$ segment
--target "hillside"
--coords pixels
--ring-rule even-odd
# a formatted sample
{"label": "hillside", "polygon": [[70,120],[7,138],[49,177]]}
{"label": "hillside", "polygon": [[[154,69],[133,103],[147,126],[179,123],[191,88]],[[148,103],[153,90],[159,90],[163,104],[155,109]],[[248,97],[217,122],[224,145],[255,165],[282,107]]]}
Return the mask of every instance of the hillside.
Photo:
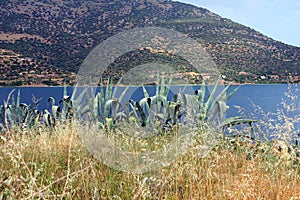
{"label": "hillside", "polygon": [[[283,82],[292,77],[295,82],[299,81],[300,65],[300,48],[284,44],[274,40],[250,28],[221,17],[205,9],[177,2],[160,0],[113,0],[70,0],[66,1],[58,0],[5,0],[0,2],[0,49],[10,50],[25,57],[31,58],[68,73],[76,72],[91,49],[107,38],[121,31],[139,27],[155,26],[173,29],[187,34],[191,37],[196,38],[206,49],[210,53],[220,70],[229,80],[237,82]],[[9,67],[7,62],[4,67]],[[6,80],[2,75],[1,80]]]}
{"label": "hillside", "polygon": [[70,72],[62,69],[47,65],[41,61],[38,61],[28,57],[24,57],[11,51],[0,49],[0,86],[19,86],[26,85],[30,86],[47,85],[52,86],[63,85],[64,83],[68,84],[72,83],[76,76],[75,72]]}

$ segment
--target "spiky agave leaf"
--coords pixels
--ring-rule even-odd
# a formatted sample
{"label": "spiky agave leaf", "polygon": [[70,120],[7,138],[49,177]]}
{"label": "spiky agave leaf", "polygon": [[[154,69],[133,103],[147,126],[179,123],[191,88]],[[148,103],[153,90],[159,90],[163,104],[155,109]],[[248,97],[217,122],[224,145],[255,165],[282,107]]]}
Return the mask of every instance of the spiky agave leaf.
{"label": "spiky agave leaf", "polygon": [[139,104],[146,116],[149,116],[151,103],[151,98],[148,97],[146,98],[147,97],[143,98],[139,101]]}
{"label": "spiky agave leaf", "polygon": [[56,122],[55,118],[52,117],[50,112],[49,111],[45,109],[43,113],[43,122],[47,125],[45,126],[53,127],[55,126],[55,122]]}
{"label": "spiky agave leaf", "polygon": [[144,112],[143,108],[140,106],[138,102],[135,102],[135,104],[139,112],[141,119],[141,127],[145,127],[149,125],[149,117],[147,116],[146,115]]}
{"label": "spiky agave leaf", "polygon": [[120,103],[115,99],[108,99],[110,100],[106,101],[105,105],[104,108],[105,106],[104,112],[104,116],[107,118],[113,118],[116,114],[118,111],[118,107],[119,109]]}
{"label": "spiky agave leaf", "polygon": [[129,100],[129,105],[131,109],[131,112],[129,113],[129,117],[131,120],[132,121],[139,127],[141,127],[141,121],[140,119],[139,121],[140,117],[137,112],[138,110],[138,108],[136,106],[136,102],[132,100]]}
{"label": "spiky agave leaf", "polygon": [[214,85],[212,90],[208,97],[207,101],[205,102],[204,111],[203,109],[204,115],[206,115],[207,116],[213,104],[213,101],[215,97],[215,94],[217,90],[219,81],[220,81],[221,76],[219,76],[215,83],[215,85]]}
{"label": "spiky agave leaf", "polygon": [[144,98],[149,98],[150,97],[149,94],[144,85],[142,87],[144,95]]}
{"label": "spiky agave leaf", "polygon": [[4,105],[0,105],[0,118],[3,123],[4,121]]}
{"label": "spiky agave leaf", "polygon": [[[50,111],[51,109],[52,117],[54,117],[56,119],[60,118],[59,117],[60,111],[61,113],[60,106],[56,105],[55,104],[55,99],[53,97],[49,97],[48,100],[47,106]],[[51,106],[49,109],[50,103],[51,101]]]}

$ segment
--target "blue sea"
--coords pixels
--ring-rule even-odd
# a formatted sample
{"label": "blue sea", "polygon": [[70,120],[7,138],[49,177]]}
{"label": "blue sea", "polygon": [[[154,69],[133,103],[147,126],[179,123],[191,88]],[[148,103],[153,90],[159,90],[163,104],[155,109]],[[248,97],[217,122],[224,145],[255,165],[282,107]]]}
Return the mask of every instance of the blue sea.
{"label": "blue sea", "polygon": [[[294,132],[300,133],[300,124],[299,120],[300,112],[300,85],[276,84],[265,84],[263,85],[241,85],[235,94],[227,102],[230,107],[227,114],[227,117],[241,115],[248,118],[261,120],[268,116],[272,120],[279,123],[286,123],[278,118],[278,112],[294,119]],[[58,103],[63,97],[63,87],[4,87],[0,89],[0,97],[1,105],[6,100],[9,93],[13,90],[15,90],[13,94],[15,98],[20,90],[21,102],[22,103],[32,104],[32,99],[35,98],[37,99],[42,98],[42,99],[38,106],[38,110],[42,110],[47,108],[47,101],[49,97],[53,97]],[[137,100],[143,97],[143,92],[140,87],[138,90],[134,89],[135,90],[130,98]],[[150,94],[155,94],[155,88],[153,85],[147,88]],[[71,96],[74,87],[67,87],[67,93]],[[199,89],[199,87],[193,86],[193,90]],[[231,90],[235,88],[239,86],[232,86]],[[175,89],[170,92],[176,93]],[[294,108],[296,111],[289,111]],[[285,101],[286,106],[282,105]],[[286,109],[287,105],[291,108]]]}

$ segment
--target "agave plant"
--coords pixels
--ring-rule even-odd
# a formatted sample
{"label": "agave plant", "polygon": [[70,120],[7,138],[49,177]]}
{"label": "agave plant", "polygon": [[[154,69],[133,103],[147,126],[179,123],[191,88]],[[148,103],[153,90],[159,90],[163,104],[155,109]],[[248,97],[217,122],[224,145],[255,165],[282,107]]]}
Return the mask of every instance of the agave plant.
{"label": "agave plant", "polygon": [[[154,124],[162,126],[165,126],[170,123],[176,121],[175,118],[176,103],[167,101],[167,97],[170,89],[171,79],[166,87],[162,77],[161,85],[157,85],[156,89],[156,93],[154,96],[150,96],[148,92],[144,86],[142,86],[144,94],[144,98],[137,102],[130,100],[126,103],[123,102],[128,89],[128,87],[119,87],[120,80],[117,86],[113,87],[111,82],[108,80],[107,86],[103,86],[101,80],[100,90],[97,94],[92,86],[83,89],[78,93],[80,97],[76,99],[78,106],[74,106],[78,117],[84,116],[85,120],[99,123],[110,129],[118,125],[120,122],[133,123],[138,127],[145,127],[149,128]],[[73,98],[70,99],[73,103]],[[121,93],[118,96],[117,93]]]}
{"label": "agave plant", "polygon": [[[174,102],[168,101],[167,98],[168,97],[172,80],[170,79],[166,86],[165,83],[164,77],[161,78],[161,83],[156,86],[156,93],[154,96],[150,96],[148,92],[144,86],[142,86],[144,97],[138,102],[130,100],[129,104],[131,109],[130,116],[135,118],[136,125],[139,127],[153,128],[153,126],[160,126],[164,129],[171,128],[171,124],[174,125],[176,124],[179,105]],[[159,75],[157,82],[160,82]]]}
{"label": "agave plant", "polygon": [[43,114],[42,117],[43,117],[42,121],[48,126],[53,127],[58,121],[63,122],[67,120],[69,120],[73,118],[73,104],[70,96],[68,96],[67,92],[67,88],[68,87],[64,86],[63,94],[63,98],[60,100],[58,104],[56,104],[56,102],[54,98],[49,96],[47,104],[47,109],[43,110]]}
{"label": "agave plant", "polygon": [[72,95],[70,102],[71,102],[71,107],[76,114],[76,118],[80,120],[85,119],[85,121],[96,123],[100,123],[100,125],[105,125],[111,129],[114,124],[118,121],[126,121],[129,119],[128,112],[125,112],[124,106],[120,105],[128,89],[128,87],[123,88],[121,94],[117,97],[117,92],[119,91],[120,87],[113,88],[112,84],[109,79],[106,86],[103,86],[101,79],[100,91],[96,92],[95,88],[91,87],[75,87],[75,91],[73,92],[74,96]]}
{"label": "agave plant", "polygon": [[234,95],[239,88],[239,87],[235,88],[235,89],[228,93],[229,89],[230,89],[231,85],[226,86],[218,95],[216,93],[218,85],[218,81],[219,82],[221,77],[219,77],[216,82],[214,86],[208,96],[207,100],[205,100],[205,95],[207,91],[207,87],[205,83],[203,82],[201,86],[200,93],[198,100],[198,101],[200,105],[200,110],[198,118],[200,123],[208,123],[212,125],[214,125],[220,128],[233,125],[240,123],[247,123],[252,122],[252,120],[246,119],[244,119],[240,116],[225,119],[226,115],[227,110],[228,111],[229,107],[227,104],[227,100],[233,95]]}
{"label": "agave plant", "polygon": [[245,119],[241,116],[237,116],[229,118],[226,118],[226,114],[229,108],[227,101],[231,96],[235,94],[239,87],[236,88],[230,92],[229,91],[231,85],[226,86],[223,90],[218,93],[217,94],[218,84],[221,78],[220,75],[216,82],[211,91],[210,90],[208,94],[208,89],[207,85],[203,82],[199,91],[195,91],[195,94],[192,95],[188,94],[182,95],[182,99],[181,103],[185,106],[189,106],[189,109],[193,112],[193,116],[197,116],[196,121],[197,119],[198,126],[208,125],[213,126],[218,129],[221,129],[225,127],[232,126],[239,124],[243,124],[247,123],[251,125],[256,120],[249,119]]}
{"label": "agave plant", "polygon": [[132,110],[131,114],[136,118],[136,125],[144,127],[149,127],[158,122],[160,126],[164,129],[168,128],[169,129],[177,125],[182,122],[191,123],[198,127],[211,126],[218,129],[239,124],[247,123],[251,125],[255,121],[250,119],[245,119],[240,116],[229,118],[225,118],[229,107],[226,102],[238,89],[238,87],[230,92],[228,92],[231,86],[229,85],[224,88],[220,93],[217,93],[218,85],[221,77],[219,77],[209,94],[205,82],[202,83],[200,90],[196,90],[194,94],[184,94],[180,93],[174,95],[171,101],[167,101],[168,93],[170,89],[171,80],[166,87],[162,78],[161,85],[156,87],[156,95],[150,97],[145,87],[143,87],[144,97],[138,102],[131,101],[130,104]]}
{"label": "agave plant", "polygon": [[0,113],[1,120],[3,124],[2,127],[6,127],[4,128],[9,129],[12,127],[31,127],[38,124],[39,122],[40,117],[40,113],[37,109],[38,105],[41,100],[42,99],[37,99],[33,98],[33,106],[25,104],[20,102],[20,89],[18,92],[16,100],[13,95],[14,91],[15,90],[11,91],[8,97],[7,101],[4,101],[4,105],[1,105],[1,115]]}

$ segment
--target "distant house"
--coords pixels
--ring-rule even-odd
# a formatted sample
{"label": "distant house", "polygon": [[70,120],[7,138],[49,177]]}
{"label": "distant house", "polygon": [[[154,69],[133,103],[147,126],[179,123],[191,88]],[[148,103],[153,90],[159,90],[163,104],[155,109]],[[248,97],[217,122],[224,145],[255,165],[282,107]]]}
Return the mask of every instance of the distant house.
{"label": "distant house", "polygon": [[201,74],[201,75],[204,81],[209,81],[211,78],[211,74],[208,74],[205,73]]}
{"label": "distant house", "polygon": [[242,71],[238,73],[238,75],[243,76],[250,76],[251,74],[251,73],[243,71]]}
{"label": "distant house", "polygon": [[20,58],[17,60],[22,61],[26,61],[31,62],[32,60],[32,58],[27,57],[25,58]]}
{"label": "distant house", "polygon": [[263,75],[259,77],[261,78],[259,79],[263,80],[267,79],[267,77]]}
{"label": "distant house", "polygon": [[295,82],[300,82],[300,76],[292,76],[291,81],[297,83]]}
{"label": "distant house", "polygon": [[273,80],[279,80],[280,76],[279,78],[279,75],[269,75],[268,77]]}

